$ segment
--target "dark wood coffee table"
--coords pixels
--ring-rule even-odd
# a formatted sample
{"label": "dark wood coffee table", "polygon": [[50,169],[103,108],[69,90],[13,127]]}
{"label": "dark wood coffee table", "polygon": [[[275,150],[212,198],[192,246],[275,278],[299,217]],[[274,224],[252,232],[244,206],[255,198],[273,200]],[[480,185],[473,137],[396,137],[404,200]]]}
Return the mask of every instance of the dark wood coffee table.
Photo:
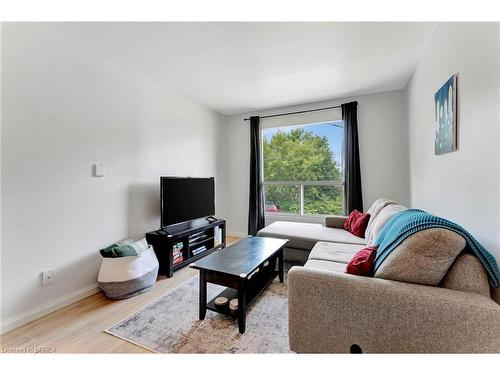
{"label": "dark wood coffee table", "polygon": [[[280,239],[260,237],[248,237],[224,249],[211,254],[194,263],[189,266],[200,271],[199,288],[199,319],[204,320],[207,309],[223,314],[238,318],[239,333],[245,333],[246,311],[248,307],[269,284],[278,276],[281,283],[284,279],[283,262],[283,246],[289,241],[285,239]],[[213,299],[207,303],[207,282],[228,287]],[[238,310],[234,313],[229,307],[229,303],[221,307],[215,305],[215,299],[222,296],[229,300],[238,298]]]}

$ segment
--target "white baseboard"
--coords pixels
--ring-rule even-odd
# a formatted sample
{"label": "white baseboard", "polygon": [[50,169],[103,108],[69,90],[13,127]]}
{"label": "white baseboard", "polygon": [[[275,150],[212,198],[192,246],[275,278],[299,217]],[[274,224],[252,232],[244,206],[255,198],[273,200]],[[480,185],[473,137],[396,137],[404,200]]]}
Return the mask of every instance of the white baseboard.
{"label": "white baseboard", "polygon": [[99,292],[99,288],[97,283],[91,285],[53,300],[16,316],[0,321],[0,335],[19,327],[32,321],[38,319],[55,311]]}
{"label": "white baseboard", "polygon": [[237,237],[239,238],[243,238],[248,237],[248,234],[233,232],[229,232],[231,233],[227,233],[227,236]]}

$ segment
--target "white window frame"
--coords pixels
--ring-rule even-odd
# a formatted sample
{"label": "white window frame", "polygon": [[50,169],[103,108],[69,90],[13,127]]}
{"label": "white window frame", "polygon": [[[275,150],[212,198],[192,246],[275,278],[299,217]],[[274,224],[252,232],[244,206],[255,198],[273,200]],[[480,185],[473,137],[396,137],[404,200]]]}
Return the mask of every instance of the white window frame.
{"label": "white window frame", "polygon": [[[341,181],[265,181],[264,178],[264,131],[271,128],[273,129],[294,126],[305,126],[321,124],[332,122],[341,121],[341,118],[333,120],[318,121],[307,123],[288,124],[261,126],[261,145],[260,149],[262,162],[261,164],[260,175],[264,191],[264,202],[266,201],[265,196],[265,186],[299,186],[300,191],[299,198],[299,205],[300,209],[298,214],[294,213],[287,213],[281,212],[279,213],[265,212],[266,222],[280,220],[312,222],[323,223],[326,216],[330,216],[330,214],[308,214],[304,212],[304,190],[305,186],[328,186],[345,188],[343,171],[344,167],[344,157],[343,153],[344,145],[344,139],[342,139],[341,166]],[[343,199],[343,209],[345,209],[345,202]]]}

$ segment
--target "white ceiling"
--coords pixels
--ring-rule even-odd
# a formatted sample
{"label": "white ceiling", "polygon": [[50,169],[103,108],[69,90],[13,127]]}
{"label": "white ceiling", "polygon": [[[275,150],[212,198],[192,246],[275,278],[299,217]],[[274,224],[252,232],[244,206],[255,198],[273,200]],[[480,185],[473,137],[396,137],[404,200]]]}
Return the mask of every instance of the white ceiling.
{"label": "white ceiling", "polygon": [[433,23],[144,23],[71,23],[45,24],[45,26],[84,48],[136,73],[150,78],[194,100],[225,114],[248,112],[254,110],[404,88],[420,55],[434,28]]}

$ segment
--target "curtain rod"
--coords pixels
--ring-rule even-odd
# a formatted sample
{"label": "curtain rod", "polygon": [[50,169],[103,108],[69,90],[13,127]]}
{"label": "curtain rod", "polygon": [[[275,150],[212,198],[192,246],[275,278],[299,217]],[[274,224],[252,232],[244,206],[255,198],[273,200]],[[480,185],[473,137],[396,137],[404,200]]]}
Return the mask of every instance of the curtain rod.
{"label": "curtain rod", "polygon": [[[337,105],[337,106],[326,107],[308,110],[299,111],[293,112],[284,113],[268,115],[266,116],[262,116],[260,117],[261,119],[275,117],[291,115],[296,114],[306,113],[310,112],[321,111],[330,109],[339,108],[341,107],[341,105]],[[244,121],[248,121],[251,119],[249,118],[244,118]]]}

